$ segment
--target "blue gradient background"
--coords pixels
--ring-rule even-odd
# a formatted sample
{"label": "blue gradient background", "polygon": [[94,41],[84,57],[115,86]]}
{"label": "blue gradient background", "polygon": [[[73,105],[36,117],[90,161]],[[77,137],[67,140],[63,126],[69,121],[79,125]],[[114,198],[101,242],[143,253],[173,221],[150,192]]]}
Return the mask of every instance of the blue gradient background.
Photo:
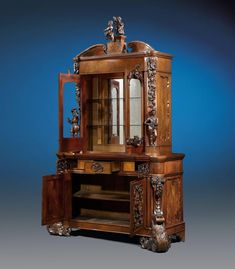
{"label": "blue gradient background", "polygon": [[[235,217],[234,213],[235,197],[234,193],[235,157],[235,88],[234,84],[235,68],[235,17],[234,13],[235,7],[232,1],[163,1],[145,0],[125,1],[121,0],[108,2],[103,0],[95,2],[69,0],[65,1],[18,1],[1,1],[0,12],[0,92],[1,142],[0,183],[0,268],[63,268],[67,266],[74,268],[92,268],[145,268],[155,266],[161,266],[179,268],[219,268],[232,266],[235,251],[234,240]],[[147,42],[157,50],[171,53],[175,56],[173,66],[172,100],[173,104],[173,152],[184,152],[186,156],[184,163],[184,188],[185,218],[187,225],[186,242],[173,245],[169,252],[161,255],[142,250],[136,245],[86,237],[62,238],[48,236],[44,228],[40,226],[41,202],[41,176],[55,172],[55,166],[58,134],[57,79],[58,72],[67,72],[68,68],[72,68],[72,58],[78,53],[93,44],[105,42],[103,32],[107,22],[114,15],[121,15],[125,23],[128,41],[139,40]]]}

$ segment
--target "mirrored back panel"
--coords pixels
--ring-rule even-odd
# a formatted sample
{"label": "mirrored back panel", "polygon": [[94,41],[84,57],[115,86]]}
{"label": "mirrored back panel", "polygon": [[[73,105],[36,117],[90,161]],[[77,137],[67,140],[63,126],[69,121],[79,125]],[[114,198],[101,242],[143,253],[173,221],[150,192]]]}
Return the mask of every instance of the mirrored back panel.
{"label": "mirrored back panel", "polygon": [[129,101],[130,121],[130,136],[131,138],[136,137],[142,138],[142,109],[141,111],[142,103],[142,88],[140,80],[131,78],[130,82],[130,86],[129,84],[130,89],[129,96]]}
{"label": "mirrored back panel", "polygon": [[92,151],[119,152],[125,152],[125,131],[124,108],[125,99],[124,94],[124,83],[123,78],[115,78],[103,76],[93,76],[92,78],[90,90],[89,94],[89,98],[87,101],[89,112],[88,128],[89,134],[89,150]]}

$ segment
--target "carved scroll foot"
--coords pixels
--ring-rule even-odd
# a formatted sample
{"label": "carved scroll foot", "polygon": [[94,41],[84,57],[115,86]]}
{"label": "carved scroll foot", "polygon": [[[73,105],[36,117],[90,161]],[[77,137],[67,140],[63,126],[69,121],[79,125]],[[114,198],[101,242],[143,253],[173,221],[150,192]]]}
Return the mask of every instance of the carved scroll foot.
{"label": "carved scroll foot", "polygon": [[142,248],[150,250],[154,252],[167,252],[170,247],[170,240],[165,230],[164,224],[156,224],[155,224],[153,229],[152,227],[152,235],[150,238],[146,237],[144,237],[140,238],[140,243]]}
{"label": "carved scroll foot", "polygon": [[71,228],[69,227],[64,226],[62,222],[60,222],[50,225],[47,226],[47,230],[49,233],[49,234],[53,235],[66,236],[70,236],[71,230]]}

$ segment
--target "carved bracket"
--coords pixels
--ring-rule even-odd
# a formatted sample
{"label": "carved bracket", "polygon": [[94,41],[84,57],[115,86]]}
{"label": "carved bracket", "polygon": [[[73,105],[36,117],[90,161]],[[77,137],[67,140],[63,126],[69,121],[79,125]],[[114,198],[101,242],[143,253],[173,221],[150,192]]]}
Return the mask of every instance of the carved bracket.
{"label": "carved bracket", "polygon": [[161,204],[163,189],[164,184],[165,180],[164,180],[163,176],[157,176],[155,177],[151,176],[151,184],[154,191],[155,198],[156,200],[154,212],[152,217],[151,238],[143,237],[140,240],[141,247],[156,252],[166,252],[170,247],[170,239],[166,232],[165,227],[165,221],[163,213],[161,208]]}
{"label": "carved bracket", "polygon": [[141,178],[148,177],[150,172],[150,164],[148,163],[145,163],[138,165],[138,178]]}
{"label": "carved bracket", "polygon": [[58,159],[57,162],[57,174],[62,174],[66,172],[70,169],[70,167],[69,163],[67,159],[62,157],[63,158]]}
{"label": "carved bracket", "polygon": [[47,227],[47,231],[52,235],[66,236],[70,236],[71,230],[71,228],[69,227],[65,227],[62,222],[57,222],[59,223],[55,223],[51,225],[48,225]]}
{"label": "carved bracket", "polygon": [[78,60],[76,59],[74,59],[74,63],[73,66],[74,70],[74,74],[79,74],[79,70],[80,64]]}

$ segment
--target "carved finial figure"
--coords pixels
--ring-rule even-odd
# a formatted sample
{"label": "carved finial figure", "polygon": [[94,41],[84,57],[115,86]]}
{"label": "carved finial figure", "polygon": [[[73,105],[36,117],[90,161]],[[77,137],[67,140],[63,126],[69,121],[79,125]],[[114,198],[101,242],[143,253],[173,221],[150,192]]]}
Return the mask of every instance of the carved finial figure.
{"label": "carved finial figure", "polygon": [[152,146],[156,145],[155,144],[156,139],[157,135],[157,129],[156,131],[157,123],[157,118],[155,116],[155,110],[153,110],[149,113],[149,117],[145,120],[145,124],[147,127],[147,131],[149,138],[149,144]]}
{"label": "carved finial figure", "polygon": [[122,18],[120,17],[113,17],[114,22],[115,22],[118,35],[123,35],[125,34],[124,29],[124,23],[122,22]]}
{"label": "carved finial figure", "polygon": [[76,108],[73,108],[71,111],[72,115],[72,119],[68,118],[67,120],[69,124],[70,123],[72,126],[70,130],[72,136],[74,137],[78,136],[78,135],[80,128],[78,124],[79,118],[79,114]]}
{"label": "carved finial figure", "polygon": [[104,33],[106,37],[106,39],[113,41],[114,41],[114,37],[113,26],[113,22],[111,19],[108,23],[108,26],[105,30],[104,28]]}

